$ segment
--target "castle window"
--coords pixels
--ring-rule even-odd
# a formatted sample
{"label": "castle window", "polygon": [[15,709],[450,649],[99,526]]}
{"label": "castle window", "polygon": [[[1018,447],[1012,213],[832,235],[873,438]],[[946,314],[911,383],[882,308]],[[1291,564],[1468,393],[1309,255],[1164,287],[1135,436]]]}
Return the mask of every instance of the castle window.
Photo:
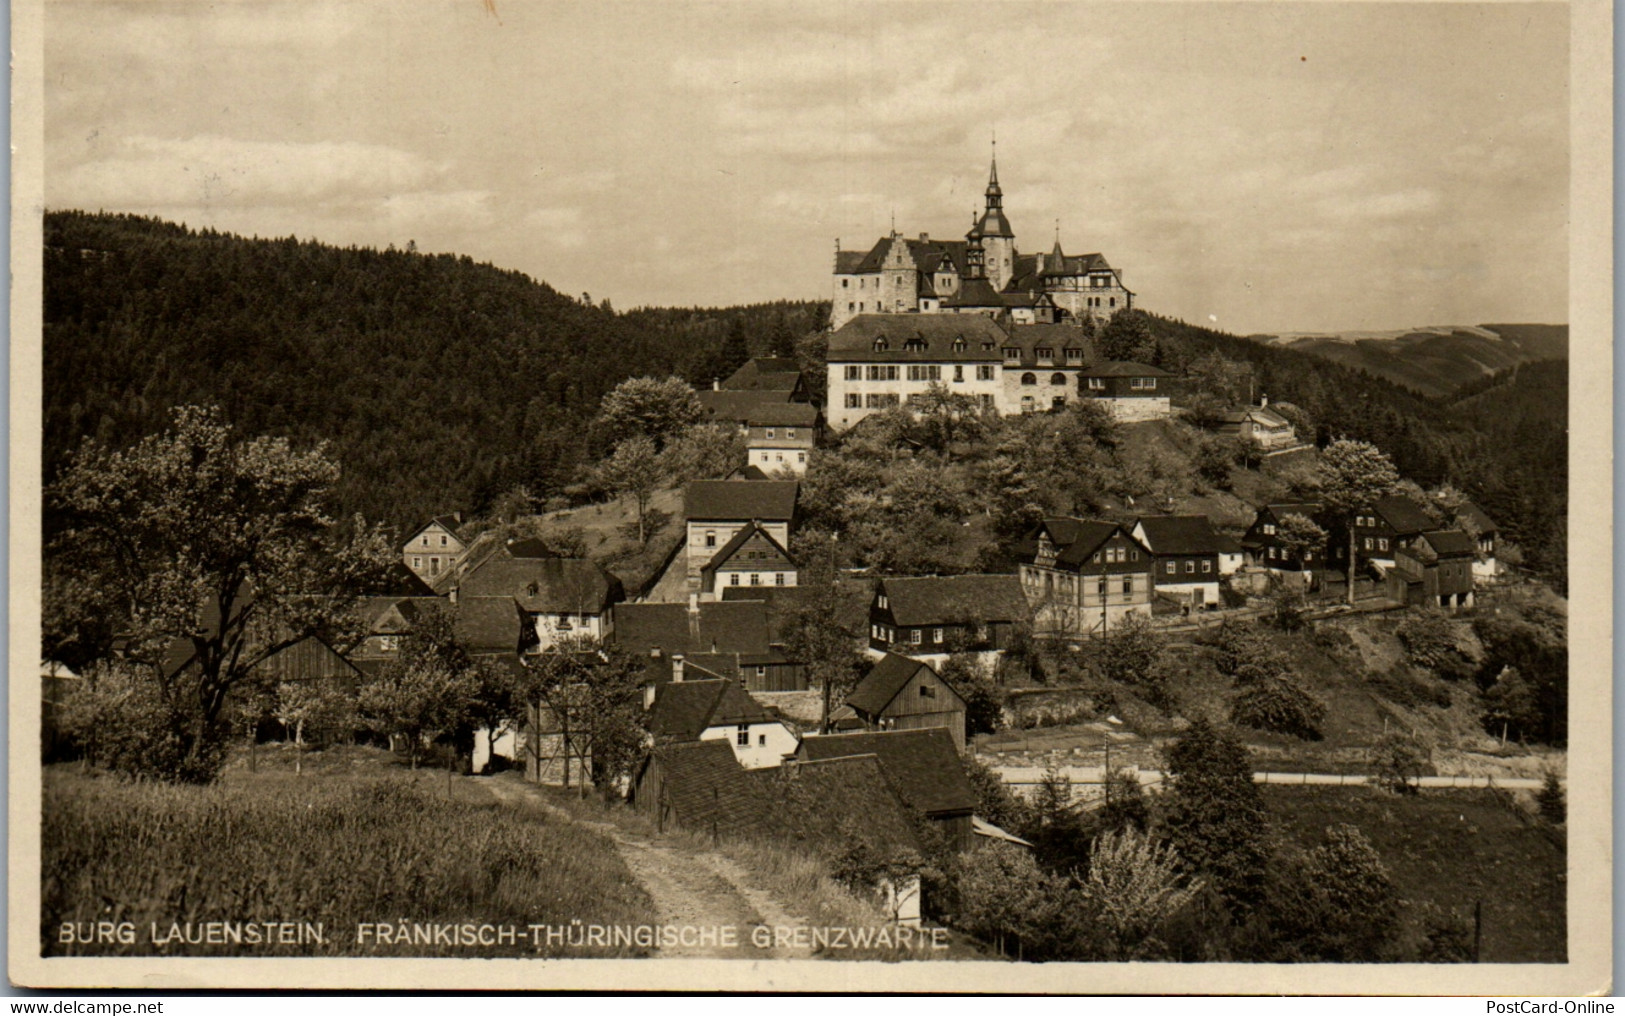
{"label": "castle window", "polygon": [[861,380],[862,374],[862,366],[852,365],[845,366],[845,380],[850,381],[856,381]]}
{"label": "castle window", "polygon": [[855,310],[855,304],[849,301],[848,305],[848,309],[849,313],[854,312]]}
{"label": "castle window", "polygon": [[954,375],[953,380],[956,382],[964,382],[963,365],[954,365]]}
{"label": "castle window", "polygon": [[1053,360],[1053,349],[1049,347],[1038,347],[1035,351],[1036,357],[1040,360]]}
{"label": "castle window", "polygon": [[1035,412],[1035,401],[1033,396],[1028,395],[1021,398],[1021,412],[1024,414],[1031,414]]}
{"label": "castle window", "polygon": [[1110,307],[1115,307],[1116,303],[1115,297],[1110,297],[1108,303]]}
{"label": "castle window", "polygon": [[925,351],[926,347],[926,343],[921,339],[917,338],[911,338],[905,342],[904,351],[919,352]]}
{"label": "castle window", "polygon": [[716,546],[717,533],[713,530],[707,530],[704,535],[704,544],[707,548]]}
{"label": "castle window", "polygon": [[767,439],[771,439],[775,438],[775,428],[767,428],[765,431],[765,436]]}
{"label": "castle window", "polygon": [[785,432],[785,436],[787,440],[792,440],[796,438],[795,428],[787,428]]}
{"label": "castle window", "polygon": [[1058,372],[1053,374],[1050,379],[1050,384],[1053,386],[1060,386],[1066,384],[1066,379],[1064,374]]}
{"label": "castle window", "polygon": [[850,280],[843,278],[842,281],[842,288],[848,288]]}
{"label": "castle window", "polygon": [[1052,400],[1052,409],[1056,411],[1064,410],[1066,405],[1066,398],[1063,396],[1055,396]]}
{"label": "castle window", "polygon": [[1105,378],[1092,377],[1088,379],[1088,387],[1093,390],[1102,390],[1106,389]]}
{"label": "castle window", "polygon": [[1030,372],[1021,374],[1020,383],[1023,385],[1035,385],[1037,382],[1036,375]]}
{"label": "castle window", "polygon": [[846,408],[852,409],[861,408],[862,404],[862,396],[857,393],[848,393],[846,396]]}
{"label": "castle window", "polygon": [[882,352],[888,350],[888,344],[885,338],[875,338],[872,349],[876,352]]}
{"label": "castle window", "polygon": [[989,341],[986,341],[981,344],[982,351],[986,352],[990,352],[994,347],[993,343]]}
{"label": "castle window", "polygon": [[953,343],[953,350],[956,352],[963,352],[966,345],[962,338],[956,338]]}
{"label": "castle window", "polygon": [[1083,350],[1078,348],[1069,348],[1065,350],[1066,361],[1069,365],[1074,364],[1081,364],[1083,360]]}

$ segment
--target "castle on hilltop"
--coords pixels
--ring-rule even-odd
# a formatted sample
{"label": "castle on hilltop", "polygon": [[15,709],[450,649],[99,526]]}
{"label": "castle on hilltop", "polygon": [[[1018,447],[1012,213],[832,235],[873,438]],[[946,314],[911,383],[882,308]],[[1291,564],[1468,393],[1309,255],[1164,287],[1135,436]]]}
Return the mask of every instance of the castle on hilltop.
{"label": "castle on hilltop", "polygon": [[836,250],[831,331],[861,314],[979,314],[1007,324],[1082,323],[1086,318],[1102,323],[1117,311],[1131,306],[1134,294],[1123,285],[1121,274],[1100,254],[1066,255],[1058,237],[1050,253],[1018,254],[1015,235],[1003,208],[995,156],[992,162],[983,215],[975,219],[964,240],[933,240],[927,233],[911,240],[893,231],[864,252]]}

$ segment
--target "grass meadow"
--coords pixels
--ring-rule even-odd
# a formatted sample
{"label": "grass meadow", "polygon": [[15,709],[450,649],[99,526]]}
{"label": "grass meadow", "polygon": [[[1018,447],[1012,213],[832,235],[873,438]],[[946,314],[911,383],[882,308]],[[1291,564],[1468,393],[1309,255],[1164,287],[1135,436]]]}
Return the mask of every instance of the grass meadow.
{"label": "grass meadow", "polygon": [[[360,922],[497,925],[641,924],[653,919],[653,905],[604,836],[566,820],[500,806],[479,787],[431,770],[409,771],[370,749],[340,749],[311,753],[299,770],[262,748],[257,772],[235,764],[220,782],[207,788],[140,783],[79,771],[77,766],[49,767],[45,776],[42,833],[42,954],[47,955],[158,955],[616,956],[640,954],[636,947],[535,947],[527,940],[495,945],[359,943]],[[323,942],[269,945],[153,943],[172,925],[189,922],[321,922]],[[63,923],[133,925],[133,942],[62,942]]]}

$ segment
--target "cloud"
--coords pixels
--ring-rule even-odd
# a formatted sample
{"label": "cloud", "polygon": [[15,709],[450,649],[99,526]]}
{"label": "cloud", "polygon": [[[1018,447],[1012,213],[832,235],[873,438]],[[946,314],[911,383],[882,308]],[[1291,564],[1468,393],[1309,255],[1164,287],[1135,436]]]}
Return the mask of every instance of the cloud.
{"label": "cloud", "polygon": [[352,142],[257,141],[207,136],[181,139],[138,136],[113,144],[112,151],[49,176],[47,183],[48,199],[55,206],[130,208],[161,205],[244,206],[395,197],[425,188],[443,172],[443,167],[413,153],[387,146]]}
{"label": "cloud", "polygon": [[1441,195],[1435,190],[1424,187],[1405,190],[1365,195],[1345,194],[1330,196],[1318,202],[1317,207],[1321,214],[1335,219],[1396,219],[1411,218],[1435,211],[1441,205]]}

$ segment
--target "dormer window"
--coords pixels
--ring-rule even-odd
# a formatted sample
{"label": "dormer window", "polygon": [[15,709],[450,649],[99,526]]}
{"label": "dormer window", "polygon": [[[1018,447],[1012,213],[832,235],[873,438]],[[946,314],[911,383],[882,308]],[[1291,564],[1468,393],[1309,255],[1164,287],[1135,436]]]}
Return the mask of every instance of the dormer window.
{"label": "dormer window", "polygon": [[1066,362],[1070,365],[1083,363],[1083,350],[1079,348],[1069,348],[1064,351]]}
{"label": "dormer window", "polygon": [[1019,347],[1003,347],[1003,357],[1006,363],[1014,363],[1019,364],[1021,360],[1021,351]]}
{"label": "dormer window", "polygon": [[526,592],[527,596],[534,598],[539,594],[539,584],[533,580],[527,587]]}
{"label": "dormer window", "polygon": [[875,339],[872,347],[874,352],[886,352],[889,347],[886,339],[884,337]]}
{"label": "dormer window", "polygon": [[990,341],[984,341],[981,345],[982,352],[991,352],[994,348],[994,344]]}
{"label": "dormer window", "polygon": [[953,343],[953,351],[957,353],[965,351],[966,343],[962,338],[956,338]]}
{"label": "dormer window", "polygon": [[1053,360],[1053,349],[1049,347],[1038,347],[1035,351],[1035,355],[1041,361]]}

